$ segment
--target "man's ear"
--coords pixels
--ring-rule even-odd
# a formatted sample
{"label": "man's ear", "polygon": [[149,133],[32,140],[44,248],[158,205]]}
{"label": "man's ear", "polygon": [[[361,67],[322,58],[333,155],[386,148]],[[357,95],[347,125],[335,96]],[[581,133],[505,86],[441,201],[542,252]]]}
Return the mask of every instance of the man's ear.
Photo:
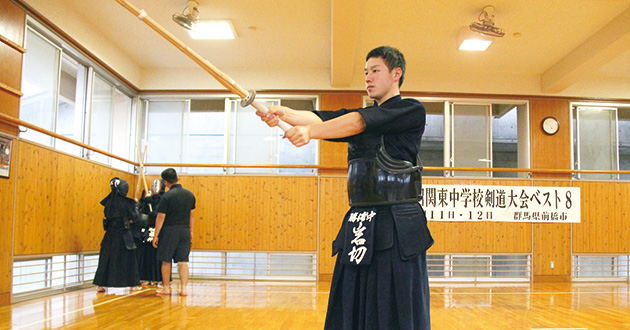
{"label": "man's ear", "polygon": [[393,69],[394,76],[394,80],[397,82],[402,76],[402,69],[400,68],[397,68]]}

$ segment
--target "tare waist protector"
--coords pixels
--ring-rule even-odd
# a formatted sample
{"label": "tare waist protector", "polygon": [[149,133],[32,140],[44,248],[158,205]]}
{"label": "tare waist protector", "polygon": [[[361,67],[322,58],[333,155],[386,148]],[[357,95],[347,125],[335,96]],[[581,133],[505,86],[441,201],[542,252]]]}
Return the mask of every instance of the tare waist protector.
{"label": "tare waist protector", "polygon": [[349,202],[350,206],[387,205],[414,202],[420,201],[421,185],[421,176],[422,166],[415,166],[409,161],[395,159],[388,155],[383,147],[380,147],[375,157],[353,159],[349,161],[348,176],[348,180],[347,184],[348,188]]}

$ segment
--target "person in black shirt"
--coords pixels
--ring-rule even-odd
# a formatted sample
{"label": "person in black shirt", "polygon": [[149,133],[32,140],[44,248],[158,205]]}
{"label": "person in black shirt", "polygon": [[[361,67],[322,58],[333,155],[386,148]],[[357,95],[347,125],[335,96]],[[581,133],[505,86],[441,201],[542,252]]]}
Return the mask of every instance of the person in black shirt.
{"label": "person in black shirt", "polygon": [[420,144],[426,121],[426,112],[421,102],[413,99],[401,99],[400,87],[404,79],[405,69],[404,56],[395,48],[384,46],[371,50],[366,57],[365,79],[368,96],[374,100],[374,105],[366,108],[331,111],[297,111],[283,106],[271,106],[267,114],[256,112],[269,126],[277,126],[278,118],[294,126],[284,134],[296,147],[304,146],[312,139],[324,139],[337,142],[348,142],[348,192],[350,208],[333,245],[333,251],[337,258],[331,286],[325,329],[385,329],[430,330],[429,293],[426,259],[426,251],[433,243],[427,224],[425,213],[420,205],[421,177]]}
{"label": "person in black shirt", "polygon": [[162,263],[161,269],[163,282],[163,290],[158,290],[156,294],[170,295],[171,291],[169,278],[171,271],[171,261],[177,262],[180,279],[180,296],[187,296],[187,285],[189,273],[188,262],[192,239],[192,230],[194,222],[194,210],[196,206],[196,201],[193,193],[178,184],[178,177],[174,168],[167,168],[162,172],[161,176],[169,190],[163,194],[157,207],[158,214],[156,219],[155,232],[152,245],[157,248],[157,257]]}

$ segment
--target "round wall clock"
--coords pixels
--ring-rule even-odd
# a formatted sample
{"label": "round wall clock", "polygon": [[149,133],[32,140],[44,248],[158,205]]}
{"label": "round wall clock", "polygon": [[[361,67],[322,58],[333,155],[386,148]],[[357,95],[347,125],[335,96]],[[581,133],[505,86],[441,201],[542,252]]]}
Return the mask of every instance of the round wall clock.
{"label": "round wall clock", "polygon": [[559,128],[559,123],[557,119],[553,117],[547,117],[545,118],[544,118],[541,125],[544,132],[549,135],[552,135],[558,132]]}

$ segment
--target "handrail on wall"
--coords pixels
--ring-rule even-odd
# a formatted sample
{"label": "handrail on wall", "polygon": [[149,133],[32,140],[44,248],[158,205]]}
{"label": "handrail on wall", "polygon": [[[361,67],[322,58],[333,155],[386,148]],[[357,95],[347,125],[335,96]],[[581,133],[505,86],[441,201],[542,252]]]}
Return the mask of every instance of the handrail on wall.
{"label": "handrail on wall", "polygon": [[[575,173],[594,174],[630,174],[630,170],[588,170],[566,169],[532,169],[510,168],[487,168],[465,167],[447,167],[425,166],[424,171],[470,171],[493,172],[510,172],[548,174],[571,174]],[[144,163],[143,167],[206,167],[235,168],[308,168],[328,170],[346,170],[346,166],[299,165],[263,165],[241,164],[196,164],[174,163]],[[130,164],[136,166],[140,166],[139,162],[135,162],[88,145],[66,137],[16,118],[0,113],[0,120],[18,126],[22,126],[64,141]]]}
{"label": "handrail on wall", "polygon": [[7,122],[16,126],[22,126],[39,132],[64,141],[84,148],[107,156],[130,164],[132,165],[139,166],[140,164],[102,150],[86,144],[66,137],[51,131],[41,128],[37,126],[16,118],[0,113],[0,120]]}

